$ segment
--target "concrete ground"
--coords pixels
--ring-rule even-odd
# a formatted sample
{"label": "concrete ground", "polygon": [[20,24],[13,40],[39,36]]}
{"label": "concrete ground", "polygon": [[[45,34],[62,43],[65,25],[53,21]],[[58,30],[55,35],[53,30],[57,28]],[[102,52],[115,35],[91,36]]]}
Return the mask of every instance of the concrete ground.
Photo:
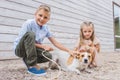
{"label": "concrete ground", "polygon": [[[52,80],[120,80],[120,53],[101,53],[98,55],[99,59],[99,66],[97,68],[89,69],[91,72],[90,74],[88,73],[83,72],[79,75],[75,74],[77,73],[71,72],[66,72],[62,71],[59,77],[60,78],[54,79],[53,78]],[[16,59],[18,60],[10,60],[0,61],[0,80],[51,80],[51,79],[51,78],[56,77],[58,73],[58,70],[49,70],[47,71],[47,75],[45,76],[35,76],[31,74],[27,73],[27,70],[24,64],[21,59]],[[47,63],[43,63],[42,66],[46,66],[49,64]]]}

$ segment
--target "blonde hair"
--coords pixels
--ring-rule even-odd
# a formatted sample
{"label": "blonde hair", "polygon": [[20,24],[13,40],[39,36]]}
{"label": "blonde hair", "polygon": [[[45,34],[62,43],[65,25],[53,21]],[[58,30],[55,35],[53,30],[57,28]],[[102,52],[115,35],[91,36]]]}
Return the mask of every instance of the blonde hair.
{"label": "blonde hair", "polygon": [[41,10],[42,9],[46,10],[45,11],[50,13],[51,11],[50,7],[47,5],[43,5],[45,4],[41,5],[40,5],[36,11],[37,12]]}
{"label": "blonde hair", "polygon": [[93,32],[90,38],[91,41],[94,42],[95,35],[94,32],[94,24],[92,22],[86,21],[82,23],[80,27],[80,39],[79,43],[80,41],[79,46],[80,46],[84,44],[84,39],[83,30],[84,26],[91,27],[92,27],[93,31]]}

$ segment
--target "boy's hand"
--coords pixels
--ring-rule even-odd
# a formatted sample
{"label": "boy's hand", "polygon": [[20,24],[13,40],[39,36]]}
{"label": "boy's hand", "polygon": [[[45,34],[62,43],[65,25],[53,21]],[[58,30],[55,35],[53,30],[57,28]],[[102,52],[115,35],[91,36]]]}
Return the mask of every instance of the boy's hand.
{"label": "boy's hand", "polygon": [[35,45],[36,47],[45,49],[47,51],[53,51],[53,48],[47,45],[38,44],[36,43]]}
{"label": "boy's hand", "polygon": [[53,48],[49,46],[43,45],[43,48],[47,51],[53,51]]}
{"label": "boy's hand", "polygon": [[74,57],[78,54],[80,53],[77,51],[75,51],[69,50],[70,55],[72,55]]}

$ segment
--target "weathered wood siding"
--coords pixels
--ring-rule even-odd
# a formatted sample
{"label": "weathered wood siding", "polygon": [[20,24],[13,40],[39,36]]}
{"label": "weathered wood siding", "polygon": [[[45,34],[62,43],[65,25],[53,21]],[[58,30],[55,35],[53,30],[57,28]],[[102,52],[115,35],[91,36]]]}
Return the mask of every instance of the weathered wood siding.
{"label": "weathered wood siding", "polygon": [[[114,38],[113,19],[112,0],[0,0],[0,59],[6,59],[15,57],[13,50],[13,43],[18,34],[19,30],[20,30],[21,26],[26,19],[29,19],[34,18],[34,13],[37,7],[41,4],[46,4],[50,5],[52,12],[51,16],[51,20],[48,23],[52,32],[53,32],[57,40],[66,46],[72,49],[73,49],[74,46],[77,38],[78,38],[79,34],[80,23],[83,21],[92,21],[95,25],[95,31],[98,38],[99,36],[99,38],[101,42],[101,50],[105,52],[108,51],[114,51]],[[113,0],[117,3],[120,4],[120,0]],[[48,40],[45,40],[45,44],[46,43],[50,45]]]}

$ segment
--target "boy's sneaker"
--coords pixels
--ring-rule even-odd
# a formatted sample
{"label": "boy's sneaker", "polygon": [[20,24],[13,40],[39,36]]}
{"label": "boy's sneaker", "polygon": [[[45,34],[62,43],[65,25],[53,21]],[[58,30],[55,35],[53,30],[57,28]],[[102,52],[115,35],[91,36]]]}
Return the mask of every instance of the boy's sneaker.
{"label": "boy's sneaker", "polygon": [[39,70],[33,67],[32,68],[28,68],[28,73],[30,73],[34,75],[41,76],[46,75],[46,71],[43,69],[39,69]]}

